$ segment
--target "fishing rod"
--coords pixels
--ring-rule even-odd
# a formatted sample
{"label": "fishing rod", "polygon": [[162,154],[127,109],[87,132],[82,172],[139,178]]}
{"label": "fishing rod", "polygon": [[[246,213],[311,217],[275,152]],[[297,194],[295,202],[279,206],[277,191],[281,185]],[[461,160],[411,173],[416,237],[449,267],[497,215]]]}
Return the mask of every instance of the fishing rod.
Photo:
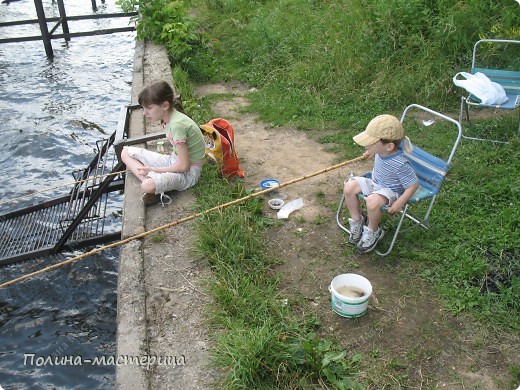
{"label": "fishing rod", "polygon": [[0,284],[0,289],[32,277],[61,267],[105,250],[113,248],[144,237],[149,235],[200,217],[215,211],[219,211],[225,208],[244,202],[253,198],[310,178],[342,167],[362,160],[367,158],[364,154],[359,157],[345,161],[313,173],[285,182],[273,187],[253,193],[249,195],[205,210],[177,220],[150,230],[127,238],[114,243],[99,247],[64,261],[31,273],[27,274],[4,283]]}

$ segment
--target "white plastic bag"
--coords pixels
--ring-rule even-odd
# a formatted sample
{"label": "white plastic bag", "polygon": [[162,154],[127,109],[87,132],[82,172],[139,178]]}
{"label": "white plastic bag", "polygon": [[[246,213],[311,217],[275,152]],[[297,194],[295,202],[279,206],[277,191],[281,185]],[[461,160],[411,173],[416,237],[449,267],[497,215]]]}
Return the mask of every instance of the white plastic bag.
{"label": "white plastic bag", "polygon": [[302,208],[304,204],[303,198],[299,198],[297,199],[285,204],[282,208],[278,211],[277,216],[278,219],[287,219],[290,213],[291,213]]}
{"label": "white plastic bag", "polygon": [[[480,72],[473,74],[465,72],[459,72],[454,76],[453,81],[455,85],[465,89],[465,90],[481,100],[481,103],[485,105],[500,105],[504,103],[508,100],[504,89],[500,84],[493,82],[484,74]],[[459,76],[463,77],[462,79],[458,78]]]}

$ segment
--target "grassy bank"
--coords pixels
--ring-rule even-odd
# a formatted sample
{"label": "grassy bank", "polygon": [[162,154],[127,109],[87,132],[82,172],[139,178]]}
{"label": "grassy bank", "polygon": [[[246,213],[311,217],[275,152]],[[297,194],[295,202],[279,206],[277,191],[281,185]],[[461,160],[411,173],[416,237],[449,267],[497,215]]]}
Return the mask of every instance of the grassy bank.
{"label": "grassy bank", "polygon": [[[472,45],[481,37],[520,37],[518,7],[513,1],[500,1],[491,3],[450,1],[369,1],[363,0],[345,1],[251,1],[193,0],[191,4],[197,9],[197,19],[209,46],[211,55],[196,57],[197,77],[239,80],[260,89],[254,96],[252,110],[261,113],[263,119],[274,124],[292,124],[304,129],[344,128],[365,123],[369,117],[381,112],[398,112],[411,103],[421,103],[444,112],[458,108],[459,91],[453,87],[452,78],[455,73],[470,66]],[[515,65],[518,69],[518,50]]]}
{"label": "grassy bank", "polygon": [[[398,115],[409,103],[417,103],[456,116],[460,92],[452,86],[452,77],[459,70],[468,70],[472,46],[479,37],[520,38],[518,6],[514,1],[481,2],[439,1],[290,1],[191,0],[184,9],[181,2],[165,2],[176,6],[166,7],[158,0],[147,15],[153,20],[159,19],[162,31],[149,37],[164,42],[169,48],[175,67],[176,86],[182,93],[187,112],[201,123],[213,116],[192,90],[192,82],[218,80],[238,80],[258,89],[252,96],[249,110],[260,113],[262,119],[275,125],[292,125],[310,132],[332,148],[341,159],[359,155],[359,148],[352,143],[351,136],[360,131],[373,116],[384,112]],[[430,222],[438,228],[433,234],[418,230],[408,233],[388,259],[404,261],[414,277],[429,281],[447,307],[455,313],[464,313],[506,332],[518,332],[520,292],[520,239],[518,234],[520,182],[519,176],[518,114],[475,120],[464,129],[481,135],[490,133],[511,141],[506,145],[464,141],[460,147]],[[278,280],[262,242],[263,232],[271,222],[262,215],[258,202],[254,201],[203,219],[199,224],[198,250],[206,257],[215,274],[212,286],[215,302],[211,323],[217,331],[216,360],[228,370],[226,386],[234,388],[301,388],[312,384],[340,388],[355,388],[354,377],[358,356],[314,335],[317,324],[313,318],[303,320],[294,315],[277,296]],[[245,195],[240,185],[227,183],[214,176],[214,171],[206,169],[197,190],[199,207],[205,209]],[[502,62],[504,66],[519,67],[520,55],[516,52]],[[172,19],[184,26],[181,30],[170,27]],[[516,382],[520,381],[518,367],[511,367]]]}
{"label": "grassy bank", "polygon": [[[493,3],[443,1],[431,3],[420,1],[370,2],[366,1],[338,2],[192,0],[197,22],[208,44],[193,61],[199,68],[192,78],[241,80],[260,89],[251,96],[251,110],[260,113],[263,119],[274,124],[292,124],[307,130],[329,130],[321,141],[336,144],[335,149],[347,159],[360,151],[351,141],[352,135],[363,128],[372,116],[385,112],[398,115],[409,103],[417,103],[456,116],[461,91],[454,88],[451,79],[456,72],[469,66],[472,46],[481,37],[520,38],[518,5],[506,0]],[[519,258],[520,238],[515,233],[520,218],[519,199],[517,113],[465,124],[465,130],[482,135],[496,134],[511,141],[507,146],[476,142],[464,142],[459,149],[444,193],[436,207],[434,224],[447,232],[434,240],[420,231],[413,238],[414,244],[421,243],[420,250],[411,254],[406,244],[392,256],[407,257],[420,264],[418,273],[434,281],[454,311],[470,310],[474,315],[507,326],[518,327],[518,306],[520,267]],[[488,59],[516,69],[520,68],[520,51],[513,51],[507,56],[492,49]]]}
{"label": "grassy bank", "polygon": [[[212,352],[215,363],[227,369],[226,381],[220,385],[225,388],[262,389],[281,388],[308,388],[312,385],[320,384],[338,389],[362,389],[361,385],[353,380],[357,362],[360,357],[353,352],[342,349],[329,340],[318,339],[315,334],[317,320],[311,317],[301,318],[292,313],[288,305],[278,293],[278,278],[273,270],[274,266],[272,258],[265,253],[263,234],[265,229],[272,224],[272,220],[262,215],[263,199],[258,197],[218,213],[208,214],[198,223],[197,246],[199,252],[208,262],[212,270],[211,291],[216,304],[212,306],[210,325],[215,332],[215,348]],[[248,195],[240,183],[228,183],[219,177],[214,167],[206,164],[202,179],[196,188],[197,203],[202,211]]]}

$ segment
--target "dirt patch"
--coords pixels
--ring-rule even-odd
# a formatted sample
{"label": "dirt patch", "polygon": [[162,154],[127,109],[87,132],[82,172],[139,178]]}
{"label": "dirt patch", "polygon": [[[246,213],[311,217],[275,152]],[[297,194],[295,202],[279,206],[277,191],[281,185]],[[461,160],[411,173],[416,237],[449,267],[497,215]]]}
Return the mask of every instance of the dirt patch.
{"label": "dirt patch", "polygon": [[[403,261],[380,258],[374,255],[360,255],[347,244],[345,235],[336,225],[335,214],[343,182],[349,171],[362,172],[370,168],[370,163],[363,162],[323,174],[283,188],[288,201],[301,197],[304,201],[304,207],[290,215],[288,220],[275,224],[266,235],[269,253],[281,260],[277,269],[283,276],[282,289],[294,310],[302,316],[317,316],[321,325],[318,331],[322,337],[339,341],[350,353],[362,353],[361,380],[371,388],[377,389],[389,386],[395,388],[504,389],[512,387],[508,366],[519,363],[514,349],[519,338],[506,339],[463,316],[455,316],[446,310],[429,286],[416,277]],[[258,187],[262,179],[273,178],[284,182],[316,172],[338,163],[338,156],[327,151],[327,147],[312,138],[313,133],[285,127],[272,128],[269,124],[258,121],[255,115],[244,113],[241,109],[249,104],[247,96],[252,91],[244,85],[230,83],[204,85],[199,88],[199,95],[222,95],[222,99],[215,99],[212,109],[219,116],[227,119],[234,125],[237,152],[246,173],[245,184],[251,188]],[[331,311],[328,287],[333,277],[346,272],[355,272],[368,278],[375,289],[367,314],[357,319],[342,318]],[[266,205],[264,212],[276,219],[276,213]]]}

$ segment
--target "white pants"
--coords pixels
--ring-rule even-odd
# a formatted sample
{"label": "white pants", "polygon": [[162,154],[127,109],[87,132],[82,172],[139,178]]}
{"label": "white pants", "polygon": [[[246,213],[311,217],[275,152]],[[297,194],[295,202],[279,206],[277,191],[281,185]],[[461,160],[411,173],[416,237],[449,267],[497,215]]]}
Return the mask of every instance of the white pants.
{"label": "white pants", "polygon": [[[154,181],[156,189],[156,194],[158,194],[175,190],[178,191],[183,191],[195,185],[198,181],[201,175],[202,169],[202,165],[191,165],[189,172],[169,173],[165,173],[149,172],[147,176]],[[139,161],[143,164],[152,167],[167,167],[175,164],[176,161],[175,156],[162,154],[137,147],[128,146],[127,151],[129,156]]]}

